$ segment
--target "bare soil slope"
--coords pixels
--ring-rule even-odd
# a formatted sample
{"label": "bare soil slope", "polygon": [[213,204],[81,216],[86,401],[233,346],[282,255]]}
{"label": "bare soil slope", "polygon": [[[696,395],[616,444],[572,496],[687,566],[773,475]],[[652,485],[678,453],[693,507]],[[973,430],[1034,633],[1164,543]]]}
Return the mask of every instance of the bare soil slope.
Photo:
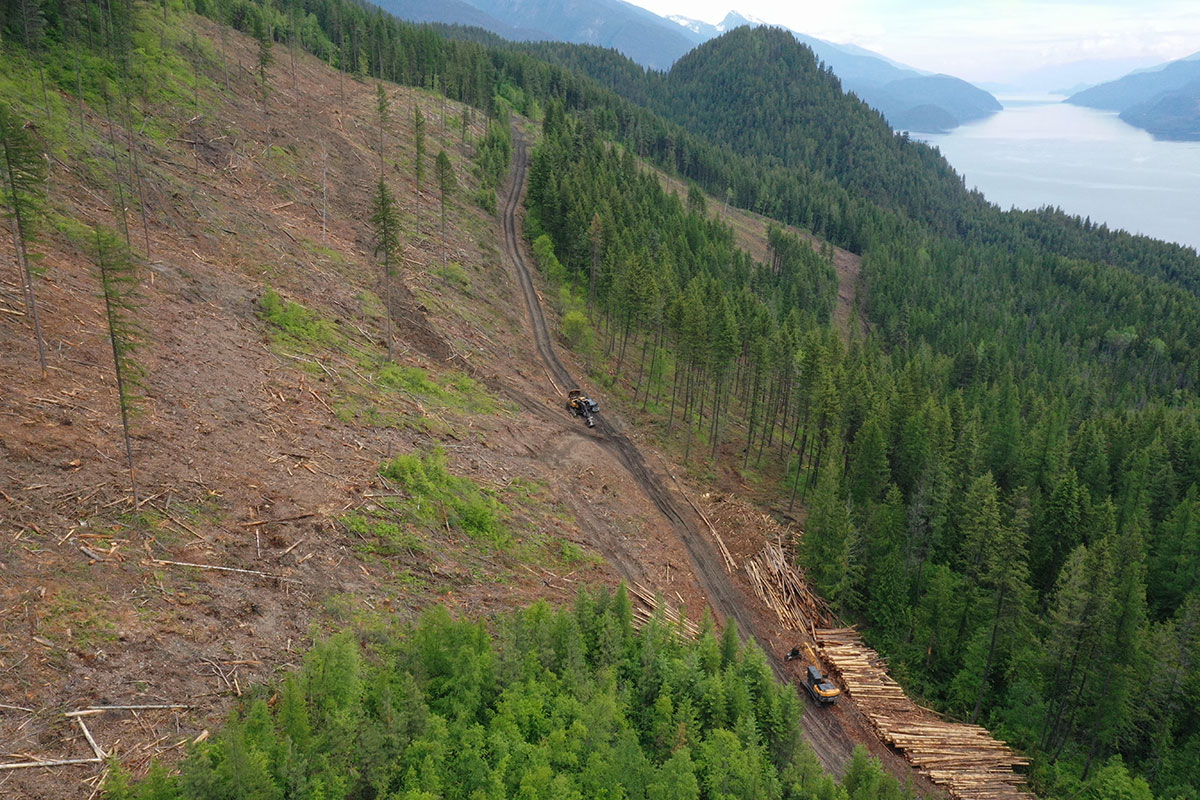
{"label": "bare soil slope", "polygon": [[[176,128],[166,142],[134,135],[145,187],[146,231],[135,209],[125,215],[138,253],[150,239],[138,318],[147,331],[137,357],[146,368],[145,397],[133,429],[139,500],[133,502],[122,449],[109,342],[88,248],[90,225],[116,226],[113,201],[91,170],[67,160],[50,173],[54,220],[39,245],[46,271],[36,285],[50,353],[48,377],[41,377],[15,269],[6,259],[0,274],[0,569],[0,762],[93,757],[82,730],[63,713],[98,705],[180,705],[186,708],[113,711],[85,718],[98,744],[136,769],[182,754],[184,744],[213,726],[247,685],[293,667],[309,640],[335,627],[388,625],[436,601],[475,615],[526,604],[534,597],[570,600],[581,584],[634,576],[699,616],[703,601],[681,545],[655,540],[656,512],[617,465],[546,391],[501,247],[499,222],[473,205],[472,142],[484,132],[477,113],[462,136],[462,108],[430,93],[389,87],[395,121],[387,132],[385,173],[402,207],[404,261],[391,295],[400,372],[384,369],[385,295],[367,221],[379,164],[374,85],[346,79],[305,55],[277,55],[268,107],[271,147],[252,76],[253,42],[228,34],[229,90],[216,55],[208,63],[202,113],[165,107],[151,110]],[[505,533],[495,541],[466,534],[443,509],[431,523],[412,520],[413,498],[378,472],[389,457],[443,450],[449,473],[470,478],[498,503]],[[102,764],[0,771],[0,797],[79,798],[93,793]],[[432,156],[445,149],[461,185],[449,202],[448,268],[443,270]],[[264,321],[262,298],[270,290],[308,311],[307,322],[290,327]],[[415,184],[413,107],[425,114],[428,161],[422,187]],[[87,108],[88,141],[103,142],[104,120]],[[188,22],[219,52],[217,30],[203,19]]]}

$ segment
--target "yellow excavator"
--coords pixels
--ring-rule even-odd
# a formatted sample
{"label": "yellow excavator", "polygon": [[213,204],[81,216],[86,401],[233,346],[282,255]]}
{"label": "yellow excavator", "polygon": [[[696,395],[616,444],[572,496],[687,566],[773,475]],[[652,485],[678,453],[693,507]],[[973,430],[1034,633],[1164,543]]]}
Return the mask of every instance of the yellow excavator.
{"label": "yellow excavator", "polygon": [[[804,687],[813,700],[820,705],[833,705],[842,692],[828,677],[823,675],[820,669],[817,665],[818,661],[810,646],[806,645],[805,650],[811,663],[806,667],[805,674]],[[785,657],[785,661],[803,659],[799,647],[794,647]]]}

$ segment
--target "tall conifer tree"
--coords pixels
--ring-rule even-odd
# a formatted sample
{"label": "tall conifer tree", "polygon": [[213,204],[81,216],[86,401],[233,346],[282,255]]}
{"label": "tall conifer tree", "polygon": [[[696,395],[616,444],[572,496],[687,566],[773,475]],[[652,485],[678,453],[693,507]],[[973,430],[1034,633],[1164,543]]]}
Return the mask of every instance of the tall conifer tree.
{"label": "tall conifer tree", "polygon": [[27,309],[36,342],[40,367],[44,378],[47,370],[45,347],[38,311],[34,273],[27,246],[36,234],[36,215],[45,194],[46,161],[29,128],[22,123],[7,104],[0,106],[0,185],[3,189],[2,208],[9,221],[12,234],[14,258],[21,275]]}

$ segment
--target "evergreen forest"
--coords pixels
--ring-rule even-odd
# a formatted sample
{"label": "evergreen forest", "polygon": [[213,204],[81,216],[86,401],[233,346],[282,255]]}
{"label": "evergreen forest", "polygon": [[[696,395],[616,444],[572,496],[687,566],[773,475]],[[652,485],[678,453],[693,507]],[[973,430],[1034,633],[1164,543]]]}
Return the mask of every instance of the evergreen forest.
{"label": "evergreen forest", "polygon": [[840,784],[827,775],[800,737],[801,701],[790,687],[776,683],[760,649],[742,647],[734,625],[718,637],[710,625],[692,642],[664,620],[654,619],[639,631],[634,628],[629,597],[622,586],[617,592],[581,592],[573,610],[555,611],[543,603],[494,621],[494,634],[478,623],[452,620],[444,608],[430,609],[415,626],[377,634],[363,642],[346,633],[315,646],[301,668],[277,687],[263,687],[232,714],[219,735],[195,749],[175,776],[159,768],[137,783],[120,774],[108,783],[110,800],[249,798],[523,798],[552,800],[603,797],[660,800],[706,797],[772,800],[792,798],[903,800],[911,795],[859,747]]}
{"label": "evergreen forest", "polygon": [[[563,336],[591,366],[596,381],[645,414],[655,435],[706,478],[728,469],[756,486],[770,509],[803,529],[793,548],[808,577],[847,623],[858,623],[911,696],[955,718],[979,723],[1032,757],[1031,783],[1041,797],[1186,799],[1200,791],[1200,258],[1194,250],[1127,234],[1050,209],[1006,213],[969,190],[935,149],[896,134],[783,30],[740,28],[696,49],[667,73],[647,72],[609,50],[556,44],[511,44],[470,29],[407,25],[364,3],[332,0],[167,0],[160,13],[197,13],[255,36],[266,68],[273,44],[300,46],[348,75],[422,87],[469,104],[494,121],[478,167],[496,183],[509,164],[509,114],[535,120],[525,228],[561,316]],[[160,770],[139,785],[114,784],[110,797],[595,797],[623,785],[627,797],[902,797],[904,792],[862,756],[836,786],[797,742],[798,699],[773,683],[761,654],[709,632],[687,645],[657,624],[633,633],[624,596],[582,595],[573,613],[536,607],[498,622],[493,631],[435,613],[400,637],[362,645],[346,636],[318,646],[279,691],[252,700],[173,777]],[[40,84],[4,88],[0,136],[21,146],[30,127],[7,121],[49,118],[45,139],[72,118],[65,96],[134,120],[155,62],[137,39],[138,19],[160,8],[127,0],[0,0],[3,58],[38,64]],[[862,257],[857,324],[841,332],[832,320],[838,285],[829,245],[811,245],[805,233]],[[738,248],[722,203],[771,218],[765,262]],[[24,158],[25,174],[4,179],[6,215],[37,217],[36,158]],[[686,197],[665,190],[654,169],[685,182]]]}

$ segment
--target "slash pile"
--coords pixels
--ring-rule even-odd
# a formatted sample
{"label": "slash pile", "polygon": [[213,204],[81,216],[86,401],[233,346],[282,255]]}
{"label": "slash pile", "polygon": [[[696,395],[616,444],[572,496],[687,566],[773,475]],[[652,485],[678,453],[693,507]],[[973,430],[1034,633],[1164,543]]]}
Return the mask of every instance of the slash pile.
{"label": "slash pile", "polygon": [[827,625],[835,618],[823,599],[813,593],[802,576],[789,562],[781,546],[777,544],[768,542],[756,556],[747,560],[743,566],[758,597],[776,613],[782,623],[794,630],[812,633],[813,620],[816,624]]}

